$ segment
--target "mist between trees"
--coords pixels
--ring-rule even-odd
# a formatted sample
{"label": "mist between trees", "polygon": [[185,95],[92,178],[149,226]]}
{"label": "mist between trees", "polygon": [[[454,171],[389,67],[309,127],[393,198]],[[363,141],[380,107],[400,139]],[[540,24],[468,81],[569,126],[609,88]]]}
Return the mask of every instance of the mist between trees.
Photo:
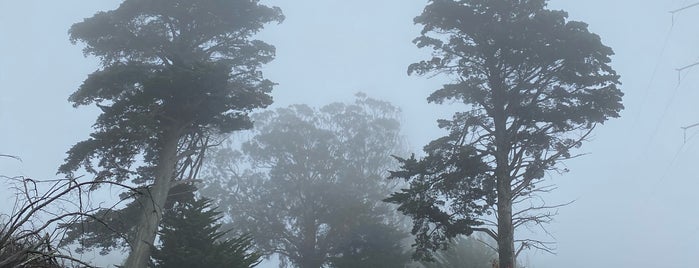
{"label": "mist between trees", "polygon": [[[612,50],[582,22],[568,20],[566,12],[546,9],[546,0],[430,0],[414,22],[424,28],[414,42],[417,47],[431,50],[434,56],[406,67],[411,75],[445,75],[451,82],[435,90],[426,101],[438,104],[453,102],[465,104],[463,110],[437,123],[447,134],[428,143],[422,152],[410,152],[401,131],[401,110],[391,103],[370,97],[372,92],[356,94],[354,101],[330,103],[319,108],[301,104],[267,110],[275,83],[266,79],[260,70],[275,57],[275,46],[254,39],[263,26],[284,21],[281,9],[250,0],[221,1],[167,0],[125,0],[118,8],[96,14],[70,27],[70,40],[102,63],[68,99],[75,107],[93,105],[101,111],[88,138],[69,149],[59,174],[63,179],[50,181],[21,177],[11,178],[17,188],[16,210],[0,219],[0,267],[57,267],[92,266],[73,255],[88,250],[128,252],[122,267],[255,267],[264,259],[277,258],[281,267],[491,267],[510,268],[527,266],[517,259],[525,250],[536,249],[553,252],[553,242],[528,238],[516,232],[523,227],[541,227],[542,233],[562,204],[547,204],[543,194],[555,189],[543,179],[547,173],[565,173],[559,162],[572,158],[593,130],[622,111],[619,77],[610,65]],[[121,192],[115,204],[91,202],[93,193],[108,186]]]}

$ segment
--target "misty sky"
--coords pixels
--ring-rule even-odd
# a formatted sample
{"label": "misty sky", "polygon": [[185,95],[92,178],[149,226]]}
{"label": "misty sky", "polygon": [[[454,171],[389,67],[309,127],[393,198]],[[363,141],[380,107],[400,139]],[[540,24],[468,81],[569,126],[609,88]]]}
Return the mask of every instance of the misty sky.
{"label": "misty sky", "polygon": [[[676,69],[699,61],[699,6],[671,16],[670,11],[698,1],[690,0],[551,0],[548,7],[567,11],[572,19],[588,22],[591,31],[600,35],[604,43],[616,51],[612,64],[621,76],[625,110],[621,116],[595,129],[594,137],[577,152],[589,154],[565,163],[571,172],[561,175],[551,173],[548,179],[560,188],[545,198],[549,204],[577,201],[559,210],[560,214],[549,228],[557,243],[557,256],[534,251],[522,260],[531,267],[699,267],[699,209],[697,205],[699,140],[699,127],[687,130],[685,142],[681,127],[699,123],[699,67],[678,73]],[[277,47],[277,59],[264,68],[265,76],[279,84],[273,93],[276,107],[305,102],[317,106],[336,101],[348,101],[356,91],[363,91],[372,97],[387,100],[403,108],[404,130],[412,150],[418,152],[426,143],[442,134],[434,121],[463,106],[449,107],[427,104],[424,98],[446,80],[406,76],[407,65],[429,56],[429,51],[417,49],[410,41],[419,35],[420,28],[412,24],[412,18],[419,14],[427,1],[389,0],[268,0],[263,2],[281,7],[287,18],[281,25],[269,25],[258,37]],[[95,58],[83,58],[81,45],[69,44],[67,31],[72,24],[101,11],[115,8],[120,1],[114,0],[28,0],[18,1],[0,0],[0,153],[20,156],[24,162],[0,159],[0,174],[26,176],[41,179],[53,178],[68,149],[76,142],[87,138],[98,111],[92,108],[73,109],[66,99],[97,66]]]}

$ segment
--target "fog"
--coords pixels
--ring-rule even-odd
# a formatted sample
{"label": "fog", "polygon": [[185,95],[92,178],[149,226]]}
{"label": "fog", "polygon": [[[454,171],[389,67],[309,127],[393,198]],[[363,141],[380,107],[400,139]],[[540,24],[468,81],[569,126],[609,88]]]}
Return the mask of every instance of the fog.
{"label": "fog", "polygon": [[[549,8],[566,10],[571,19],[588,23],[590,31],[599,35],[604,43],[615,51],[611,64],[621,76],[624,109],[620,117],[597,127],[592,137],[577,151],[586,155],[565,162],[569,173],[547,175],[546,179],[559,188],[544,197],[549,204],[575,202],[558,210],[559,214],[548,228],[556,243],[555,255],[535,250],[528,251],[520,259],[528,267],[699,267],[699,259],[694,257],[699,250],[699,211],[696,205],[696,191],[699,187],[697,157],[699,153],[699,127],[681,129],[699,122],[699,67],[676,70],[699,61],[699,6],[672,13],[668,12],[693,4],[692,0],[591,0],[585,1],[549,0]],[[355,93],[361,91],[373,98],[389,101],[402,109],[402,130],[412,151],[419,154],[426,143],[445,134],[436,124],[437,119],[448,117],[464,106],[427,104],[426,97],[448,79],[441,77],[407,76],[407,66],[430,56],[430,49],[418,49],[411,41],[421,33],[411,20],[421,12],[427,1],[383,0],[334,1],[292,1],[268,0],[263,3],[281,8],[286,18],[281,24],[270,24],[256,37],[276,46],[276,59],[262,68],[266,78],[279,84],[273,90],[274,103],[269,109],[302,103],[317,107],[336,101],[351,101]],[[119,0],[88,1],[68,0],[60,1],[0,1],[0,153],[19,156],[22,162],[0,158],[0,175],[53,179],[70,146],[88,137],[99,110],[94,107],[73,108],[66,99],[98,65],[97,58],[83,57],[82,46],[69,43],[67,32],[71,25],[98,12],[117,8]],[[266,262],[257,267],[277,267],[274,262]],[[0,194],[10,197],[11,191],[3,189]],[[543,239],[548,239],[545,234],[537,233]]]}

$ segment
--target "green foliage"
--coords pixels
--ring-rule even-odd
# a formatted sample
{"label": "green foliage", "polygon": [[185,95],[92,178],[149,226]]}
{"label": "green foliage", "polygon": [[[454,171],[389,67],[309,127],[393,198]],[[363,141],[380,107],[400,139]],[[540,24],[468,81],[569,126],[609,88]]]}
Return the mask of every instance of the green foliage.
{"label": "green foliage", "polygon": [[152,256],[155,261],[155,267],[169,268],[210,267],[214,268],[219,267],[242,268],[253,267],[259,263],[260,255],[252,250],[252,238],[248,236],[242,236],[232,239],[224,239],[225,232],[219,231],[222,225],[218,222],[220,218],[220,212],[216,212],[211,206],[211,201],[206,199],[200,199],[192,202],[178,204],[164,216],[160,233],[160,240],[162,244],[158,249],[154,251]]}
{"label": "green foliage", "polygon": [[[101,67],[87,77],[80,87],[69,98],[75,107],[95,104],[102,111],[93,126],[95,130],[88,139],[78,143],[71,148],[59,172],[73,178],[80,168],[94,175],[96,181],[134,182],[144,192],[166,193],[148,185],[158,179],[179,179],[186,169],[194,169],[189,161],[193,151],[202,151],[207,146],[192,141],[204,140],[212,134],[225,133],[253,127],[248,114],[254,109],[263,108],[272,103],[271,91],[274,83],[264,78],[260,69],[262,65],[271,61],[275,53],[274,47],[261,41],[252,39],[267,23],[283,21],[280,8],[264,6],[257,0],[212,1],[196,0],[125,0],[117,9],[99,13],[72,26],[69,32],[71,42],[85,44],[84,53],[101,59]],[[84,234],[83,247],[100,247],[105,251],[121,245],[119,238],[133,238],[138,209],[133,203],[122,206],[120,210],[104,209],[95,214],[97,218],[73,225],[68,242],[74,241]],[[135,200],[143,196],[130,191],[122,199]],[[162,164],[171,159],[178,159],[174,165]],[[153,198],[141,200],[148,204]],[[159,165],[163,167],[158,174],[156,169]],[[162,152],[174,152],[165,157]],[[124,217],[129,221],[119,223]],[[121,234],[106,234],[115,231]]]}
{"label": "green foliage", "polygon": [[[585,23],[567,20],[565,12],[546,9],[546,0],[432,0],[414,22],[423,26],[422,35],[413,41],[419,47],[433,49],[433,58],[410,65],[408,72],[412,74],[445,74],[455,79],[433,92],[427,101],[440,104],[453,101],[461,102],[468,107],[466,111],[455,113],[450,120],[439,120],[439,127],[448,131],[448,135],[435,140],[424,147],[425,158],[398,158],[403,166],[389,177],[408,180],[410,187],[392,195],[387,201],[398,204],[400,211],[413,218],[418,258],[429,258],[432,251],[441,248],[447,240],[461,234],[471,234],[476,226],[482,227],[481,217],[494,210],[499,201],[504,201],[496,208],[505,210],[506,201],[529,197],[537,191],[536,186],[548,170],[559,170],[557,162],[571,157],[571,150],[577,148],[594,127],[610,118],[618,117],[622,108],[619,77],[609,64],[613,50],[602,44],[598,35],[589,32]],[[508,226],[499,226],[502,235],[513,226],[511,220]]]}
{"label": "green foliage", "polygon": [[[263,78],[259,69],[261,65],[272,60],[275,48],[258,40],[249,40],[264,24],[284,19],[279,9],[260,5],[257,0],[221,1],[159,0],[126,0],[115,10],[99,13],[70,27],[70,39],[75,43],[80,42],[86,44],[85,53],[102,59],[102,67],[90,75],[69,99],[76,106],[95,104],[103,110],[94,125],[95,131],[89,139],[78,143],[69,152],[64,165],[58,171],[70,175],[81,167],[96,175],[96,179],[122,181],[133,178],[140,183],[152,179],[152,166],[157,163],[157,153],[163,145],[162,138],[166,133],[175,133],[177,138],[212,131],[227,133],[232,131],[252,127],[247,113],[253,109],[268,106],[272,101],[270,94],[273,83]],[[141,153],[145,164],[140,170],[132,167]]]}
{"label": "green foliage", "polygon": [[[334,264],[345,267],[354,263],[366,263],[371,266],[354,266],[356,267],[388,267],[388,263],[372,266],[377,252],[383,252],[386,256],[400,256],[404,250],[398,246],[404,235],[394,223],[392,210],[379,201],[389,193],[389,187],[383,179],[394,162],[390,155],[403,153],[398,118],[398,109],[388,103],[358,95],[357,100],[352,104],[333,103],[316,110],[302,104],[260,113],[255,116],[256,126],[254,136],[242,145],[240,152],[231,147],[218,151],[215,161],[210,164],[203,194],[214,198],[232,220],[234,226],[254,236],[258,245],[268,254],[277,253],[281,255],[283,263],[306,268]],[[384,232],[381,237],[371,233]],[[392,262],[398,263],[402,260],[397,257]]]}

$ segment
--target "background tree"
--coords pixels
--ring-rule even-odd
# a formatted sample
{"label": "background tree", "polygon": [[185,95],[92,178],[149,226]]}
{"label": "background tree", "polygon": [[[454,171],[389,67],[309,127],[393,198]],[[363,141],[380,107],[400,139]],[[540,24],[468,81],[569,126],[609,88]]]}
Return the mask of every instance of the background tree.
{"label": "background tree", "polygon": [[214,210],[211,206],[211,201],[206,199],[200,199],[189,202],[179,203],[165,213],[160,232],[161,246],[152,254],[155,261],[155,267],[172,268],[206,267],[247,268],[257,265],[261,256],[257,253],[251,251],[252,245],[252,238],[248,236],[242,236],[231,239],[223,239],[226,232],[220,231],[221,226],[219,222],[221,213]]}
{"label": "background tree", "polygon": [[279,253],[283,267],[292,264],[296,267],[316,268],[334,265],[345,267],[353,262],[363,264],[355,267],[392,267],[387,264],[371,266],[375,252],[395,257],[392,261],[399,263],[404,250],[399,245],[404,236],[391,217],[391,208],[379,201],[387,196],[390,187],[383,178],[394,162],[390,155],[404,152],[398,118],[399,110],[388,103],[372,99],[360,94],[353,104],[333,103],[316,110],[302,104],[255,114],[256,126],[254,136],[237,150],[233,146],[219,151],[209,167],[202,193],[217,201],[235,227],[240,227],[242,232],[252,234],[257,243],[266,254]]}
{"label": "background tree", "polygon": [[421,262],[424,268],[493,268],[492,263],[497,257],[497,253],[494,249],[480,241],[476,238],[472,237],[456,237],[450,242],[445,250],[434,253],[434,261],[430,262]]}
{"label": "background tree", "polygon": [[[440,104],[452,100],[464,103],[467,111],[455,113],[451,120],[439,120],[439,126],[450,133],[424,146],[425,158],[400,159],[403,168],[391,174],[390,178],[404,178],[410,182],[410,187],[391,196],[388,201],[400,205],[399,210],[413,218],[418,250],[416,257],[428,257],[431,251],[440,248],[448,238],[480,230],[497,240],[500,268],[514,268],[516,254],[527,247],[551,248],[532,240],[522,240],[515,252],[515,228],[523,225],[547,222],[553,214],[549,212],[538,213],[537,209],[551,208],[544,203],[535,203],[532,197],[546,189],[538,184],[549,170],[562,171],[557,164],[562,160],[572,158],[571,149],[578,148],[595,126],[620,113],[622,92],[617,88],[619,77],[609,65],[612,49],[602,44],[598,35],[589,32],[585,23],[567,20],[565,12],[546,9],[546,0],[432,0],[414,21],[424,26],[421,36],[414,40],[418,47],[433,48],[434,58],[410,65],[409,73],[423,74],[432,73],[449,75],[454,81],[433,92],[427,101]],[[488,228],[488,215],[494,212],[496,229]]]}
{"label": "background tree", "polygon": [[376,218],[373,220],[361,220],[359,225],[348,232],[342,240],[337,243],[336,248],[329,260],[329,267],[340,268],[370,267],[379,268],[405,268],[407,263],[411,262],[410,257],[410,253],[405,249],[403,241],[407,236],[406,231],[394,224],[385,224],[383,218]]}
{"label": "background tree", "polygon": [[267,43],[249,39],[267,23],[284,19],[279,9],[260,5],[257,0],[222,1],[160,0],[125,0],[116,10],[98,13],[70,28],[70,41],[85,43],[84,53],[100,58],[102,66],[88,77],[69,100],[76,106],[95,104],[103,111],[94,125],[95,130],[88,139],[73,146],[59,171],[74,178],[74,172],[81,168],[95,175],[95,181],[113,180],[119,182],[130,180],[144,187],[134,195],[141,196],[142,205],[138,224],[129,230],[135,234],[130,242],[131,250],[125,266],[145,268],[168,192],[175,180],[191,180],[197,173],[203,151],[208,145],[208,136],[212,133],[226,133],[251,127],[248,111],[269,105],[272,101],[270,94],[273,83],[263,78],[259,67],[273,59],[275,49]]}

